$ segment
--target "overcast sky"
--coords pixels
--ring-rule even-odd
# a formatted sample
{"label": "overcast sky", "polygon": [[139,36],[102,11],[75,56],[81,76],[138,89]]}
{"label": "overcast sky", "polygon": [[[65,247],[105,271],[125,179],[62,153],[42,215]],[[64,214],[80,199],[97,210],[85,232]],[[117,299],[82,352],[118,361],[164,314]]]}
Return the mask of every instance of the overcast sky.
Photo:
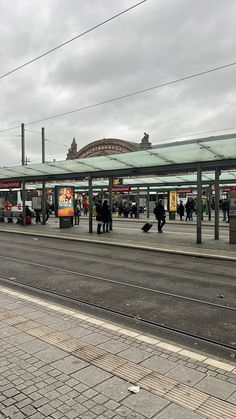
{"label": "overcast sky", "polygon": [[[236,61],[235,52],[236,28],[236,0],[148,0],[140,6],[39,60],[0,80],[0,131],[34,121],[93,104]],[[149,133],[153,145],[182,136],[191,140],[190,134],[236,127],[235,113],[236,103],[236,65],[222,70],[121,100],[40,123],[27,125],[26,129],[37,133],[26,132],[26,155],[33,164],[41,161],[41,127],[45,127],[47,141],[46,146],[46,160],[64,160],[74,136],[80,148],[93,141],[104,138],[117,138],[138,142],[142,139],[144,131]],[[0,76],[31,59],[62,43],[135,4],[139,0],[0,0]],[[0,166],[21,164],[20,128],[0,134]],[[221,131],[230,134],[235,130]]]}

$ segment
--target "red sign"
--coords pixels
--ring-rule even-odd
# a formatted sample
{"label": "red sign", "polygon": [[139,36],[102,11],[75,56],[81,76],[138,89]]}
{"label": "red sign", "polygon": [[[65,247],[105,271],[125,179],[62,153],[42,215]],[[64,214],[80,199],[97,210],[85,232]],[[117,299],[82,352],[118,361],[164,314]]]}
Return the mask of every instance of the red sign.
{"label": "red sign", "polygon": [[112,189],[113,194],[115,191],[115,193],[117,192],[126,193],[130,192],[131,188],[130,186],[114,185],[113,184]]}
{"label": "red sign", "polygon": [[230,186],[223,188],[223,192],[225,192],[236,191],[236,186]]}
{"label": "red sign", "polygon": [[182,192],[184,194],[188,193],[192,193],[192,189],[178,189],[177,192],[181,194]]}
{"label": "red sign", "polygon": [[21,186],[21,181],[19,180],[15,180],[17,181],[0,181],[0,189],[7,189],[20,188]]}

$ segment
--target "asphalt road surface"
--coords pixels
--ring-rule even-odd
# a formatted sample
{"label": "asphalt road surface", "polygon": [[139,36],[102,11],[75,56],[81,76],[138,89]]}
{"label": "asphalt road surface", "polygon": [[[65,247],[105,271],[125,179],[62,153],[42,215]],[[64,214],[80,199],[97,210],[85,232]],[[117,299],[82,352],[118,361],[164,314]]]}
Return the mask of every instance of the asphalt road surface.
{"label": "asphalt road surface", "polygon": [[[1,233],[1,240],[0,257],[1,269],[0,276],[48,290],[114,310],[139,318],[198,335],[236,347],[236,311],[227,309],[227,307],[236,308],[235,273],[235,262],[229,262],[204,259],[132,249],[127,249],[89,243],[73,242],[44,238],[37,238],[5,233]],[[225,306],[226,308],[211,306],[196,301],[184,300],[181,296]],[[160,331],[150,326],[150,332],[159,335]],[[159,292],[168,292],[176,295],[164,295]]]}

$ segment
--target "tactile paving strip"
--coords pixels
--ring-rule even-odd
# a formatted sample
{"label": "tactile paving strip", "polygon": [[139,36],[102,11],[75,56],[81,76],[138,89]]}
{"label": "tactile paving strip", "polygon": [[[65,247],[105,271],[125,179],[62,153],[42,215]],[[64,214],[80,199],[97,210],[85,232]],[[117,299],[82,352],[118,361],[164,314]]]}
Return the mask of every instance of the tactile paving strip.
{"label": "tactile paving strip", "polygon": [[210,419],[229,419],[236,418],[236,407],[229,403],[220,400],[215,398],[216,397],[209,397],[207,401],[202,404],[202,405],[195,411],[201,414]]}
{"label": "tactile paving strip", "polygon": [[134,384],[137,384],[153,393],[161,396],[169,401],[174,402],[187,409],[203,415],[207,418],[212,419],[236,419],[236,407],[230,403],[220,400],[205,393],[180,383],[168,377],[162,375],[118,356],[105,351],[85,342],[81,339],[77,339],[49,327],[42,325],[23,316],[15,315],[10,311],[6,310],[1,310],[0,315],[0,320],[9,324],[9,322],[17,328],[23,331],[55,346],[81,359],[109,372]]}

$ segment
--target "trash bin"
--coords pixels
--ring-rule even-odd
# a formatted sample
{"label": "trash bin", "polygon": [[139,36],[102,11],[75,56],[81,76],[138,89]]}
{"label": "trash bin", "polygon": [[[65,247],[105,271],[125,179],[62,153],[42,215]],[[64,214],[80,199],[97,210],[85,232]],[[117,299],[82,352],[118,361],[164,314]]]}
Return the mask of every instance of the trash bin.
{"label": "trash bin", "polygon": [[229,243],[232,244],[236,244],[236,216],[234,215],[230,215],[229,226]]}
{"label": "trash bin", "polygon": [[71,217],[60,217],[59,222],[60,229],[71,228],[72,226]]}
{"label": "trash bin", "polygon": [[176,214],[175,212],[169,212],[169,220],[175,220]]}

